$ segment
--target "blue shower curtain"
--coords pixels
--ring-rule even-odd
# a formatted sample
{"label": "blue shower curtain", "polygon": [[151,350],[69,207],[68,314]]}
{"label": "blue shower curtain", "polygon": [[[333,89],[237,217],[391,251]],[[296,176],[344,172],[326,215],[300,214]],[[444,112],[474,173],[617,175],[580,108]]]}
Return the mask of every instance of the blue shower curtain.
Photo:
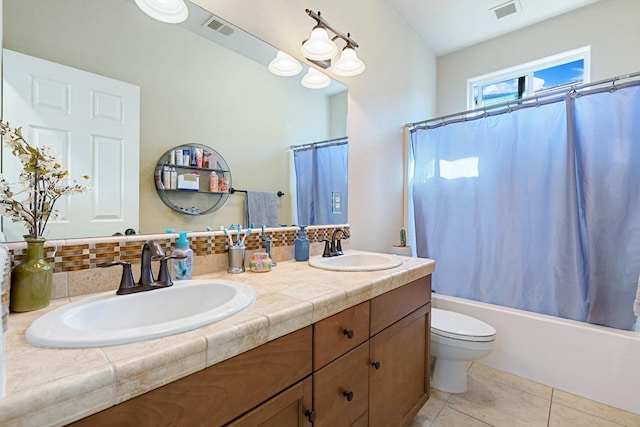
{"label": "blue shower curtain", "polygon": [[417,252],[419,256],[433,258],[438,262],[433,284],[435,292],[629,330],[634,320],[632,309],[640,263],[640,96],[637,86],[609,93],[585,94],[576,98],[567,95],[562,101],[426,130],[418,128],[410,134],[415,165],[412,184]]}
{"label": "blue shower curtain", "polygon": [[[347,142],[343,141],[338,143],[322,144],[294,149],[294,161],[296,180],[297,210],[298,222],[303,225],[326,224],[343,224],[347,222]],[[338,200],[334,200],[337,196]]]}

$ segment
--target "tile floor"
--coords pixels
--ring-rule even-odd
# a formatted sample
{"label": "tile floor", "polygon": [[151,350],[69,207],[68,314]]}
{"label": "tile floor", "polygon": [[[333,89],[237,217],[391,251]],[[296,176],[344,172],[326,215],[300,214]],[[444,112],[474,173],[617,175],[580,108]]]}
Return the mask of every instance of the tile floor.
{"label": "tile floor", "polygon": [[530,426],[569,427],[614,427],[619,426],[640,427],[640,415],[624,411],[556,389],[475,362],[470,365],[468,373],[468,389],[466,393],[458,394],[450,394],[432,388],[430,400],[423,406],[410,427],[501,427]]}

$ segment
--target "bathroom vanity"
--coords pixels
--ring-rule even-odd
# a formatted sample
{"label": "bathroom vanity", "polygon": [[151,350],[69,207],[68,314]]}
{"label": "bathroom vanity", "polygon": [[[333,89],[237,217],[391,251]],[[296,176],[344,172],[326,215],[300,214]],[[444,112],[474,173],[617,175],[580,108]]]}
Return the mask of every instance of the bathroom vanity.
{"label": "bathroom vanity", "polygon": [[[100,401],[91,408],[83,407],[82,383],[102,369],[102,365],[85,368],[78,366],[75,374],[51,380],[42,375],[40,387],[51,391],[59,387],[66,403],[73,392],[78,393],[75,405],[55,404],[56,396],[50,394],[38,402],[38,389],[10,394],[9,399],[21,399],[24,414],[0,415],[0,422],[28,421],[62,425],[78,420],[72,425],[185,425],[282,426],[311,425],[402,426],[409,422],[429,397],[429,346],[431,275],[436,264],[431,260],[403,257],[403,263],[394,269],[366,272],[334,272],[316,269],[307,264],[293,261],[279,262],[277,268],[266,274],[245,273],[236,278],[253,286],[257,294],[256,302],[246,310],[220,322],[193,331],[156,340],[100,349],[105,370],[111,372],[111,386],[103,388],[112,401]],[[24,357],[37,352],[57,353],[70,350],[34,349]],[[204,276],[229,279],[225,272]],[[0,400],[0,414],[10,402]],[[171,372],[161,375],[156,371],[168,368]],[[97,349],[73,350],[73,352],[93,352]]]}

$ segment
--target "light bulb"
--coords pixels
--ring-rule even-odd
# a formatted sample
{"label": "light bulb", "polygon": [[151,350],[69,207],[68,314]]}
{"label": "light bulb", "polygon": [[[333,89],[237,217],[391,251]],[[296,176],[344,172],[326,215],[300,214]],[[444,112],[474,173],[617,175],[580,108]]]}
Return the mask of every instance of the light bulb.
{"label": "light bulb", "polygon": [[313,60],[328,60],[335,56],[338,52],[338,48],[334,42],[330,40],[326,29],[319,26],[314,27],[308,40],[304,41],[301,52],[306,58]]}
{"label": "light bulb", "polygon": [[186,20],[189,12],[184,0],[135,0],[136,3],[142,11],[151,17],[162,22],[169,23],[179,23]]}
{"label": "light bulb", "polygon": [[364,63],[358,58],[354,49],[348,44],[343,50],[339,59],[332,67],[333,72],[337,75],[342,76],[353,76],[358,75],[365,71],[366,68]]}
{"label": "light bulb", "polygon": [[301,81],[301,83],[304,87],[312,89],[318,89],[323,88],[327,86],[331,83],[329,77],[321,72],[310,66],[308,71]]}
{"label": "light bulb", "polygon": [[294,76],[300,73],[302,69],[302,66],[296,59],[282,51],[278,51],[276,57],[270,63],[268,67],[269,71],[276,75],[281,76]]}

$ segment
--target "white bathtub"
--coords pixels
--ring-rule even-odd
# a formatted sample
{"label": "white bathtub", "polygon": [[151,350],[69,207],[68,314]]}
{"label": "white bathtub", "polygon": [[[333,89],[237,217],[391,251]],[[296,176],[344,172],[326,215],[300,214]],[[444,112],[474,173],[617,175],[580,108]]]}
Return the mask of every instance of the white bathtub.
{"label": "white bathtub", "polygon": [[620,330],[534,313],[458,298],[433,294],[433,307],[464,313],[489,323],[497,330],[495,347],[492,354],[478,362],[568,392],[629,411],[640,414],[640,333]]}

